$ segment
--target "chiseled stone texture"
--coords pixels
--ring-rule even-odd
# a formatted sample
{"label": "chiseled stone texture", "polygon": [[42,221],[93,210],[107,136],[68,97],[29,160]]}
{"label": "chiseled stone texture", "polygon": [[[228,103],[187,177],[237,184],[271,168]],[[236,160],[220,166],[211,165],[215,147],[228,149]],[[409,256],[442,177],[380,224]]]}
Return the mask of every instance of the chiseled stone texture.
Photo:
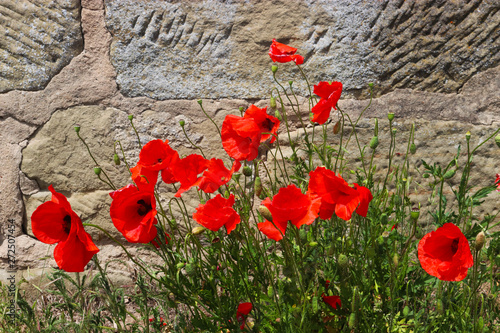
{"label": "chiseled stone texture", "polygon": [[[497,65],[500,58],[498,43],[500,19],[500,2],[492,0],[420,1],[387,0],[383,1],[342,0],[336,1],[244,1],[229,2],[207,1],[177,2],[121,0],[105,0],[107,26],[113,36],[110,55],[117,72],[117,83],[125,96],[146,96],[159,99],[188,98],[263,98],[268,96],[272,77],[269,68],[271,61],[266,54],[272,39],[297,47],[305,59],[304,67],[308,72],[310,82],[337,80],[343,82],[345,89],[344,96],[366,96],[365,86],[371,81],[379,86],[378,95],[400,88],[449,93],[456,92],[475,74]],[[300,76],[295,68],[293,79],[297,81]],[[300,93],[306,94],[304,86],[299,86]],[[293,67],[291,63],[281,66]]]}
{"label": "chiseled stone texture", "polygon": [[42,90],[52,78],[77,55],[83,50],[83,42],[80,21],[80,1],[76,0],[0,0],[0,93],[12,90]]}

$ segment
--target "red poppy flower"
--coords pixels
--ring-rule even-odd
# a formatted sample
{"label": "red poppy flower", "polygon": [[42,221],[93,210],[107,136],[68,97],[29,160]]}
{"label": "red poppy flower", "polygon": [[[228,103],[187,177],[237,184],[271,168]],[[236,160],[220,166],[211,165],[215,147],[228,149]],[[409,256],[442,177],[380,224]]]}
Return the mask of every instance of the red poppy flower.
{"label": "red poppy flower", "polygon": [[473,259],[468,242],[466,238],[458,227],[451,223],[446,223],[436,230],[425,235],[420,241],[418,247],[418,257],[422,267],[427,273],[441,280],[448,281],[461,281],[467,276],[468,268],[473,267]]}
{"label": "red poppy flower", "polygon": [[147,168],[140,164],[137,164],[136,166],[130,169],[131,173],[131,177],[134,182],[140,190],[152,192],[154,191],[154,188],[157,182],[159,170],[152,170]]}
{"label": "red poppy flower", "polygon": [[58,243],[54,250],[54,258],[59,268],[67,272],[83,272],[86,265],[99,250],[93,242],[89,234],[85,231],[80,218],[72,209],[66,197],[60,193],[56,192],[51,184],[48,188],[52,194],[51,201],[46,202],[39,206],[33,213],[31,218],[32,222],[32,229],[33,233],[37,239],[44,243],[51,244]]}
{"label": "red poppy flower", "polygon": [[231,207],[234,205],[235,199],[232,193],[227,200],[222,195],[218,194],[217,196],[209,200],[204,204],[200,204],[193,215],[194,220],[196,221],[204,227],[213,231],[217,231],[224,225],[226,228],[228,234],[237,227],[235,226],[240,223],[240,217],[236,211]]}
{"label": "red poppy flower", "polygon": [[323,293],[321,297],[322,297],[323,302],[324,302],[329,305],[334,309],[340,308],[341,306],[341,300],[339,296],[328,296]]}
{"label": "red poppy flower", "polygon": [[186,157],[181,159],[173,165],[172,171],[175,178],[182,184],[175,195],[176,197],[180,197],[182,193],[189,190],[193,186],[195,185],[199,178],[198,175],[207,169],[209,160],[206,160],[203,156],[196,154],[191,154]]}
{"label": "red poppy flower", "polygon": [[157,236],[157,230],[153,225],[157,224],[156,213],[157,215],[154,193],[150,191],[138,190],[134,185],[130,184],[109,194],[113,200],[110,209],[110,215],[114,225],[130,243],[149,243]]}
{"label": "red poppy flower", "polygon": [[323,219],[330,219],[334,212],[340,219],[349,220],[356,209],[359,215],[366,217],[368,209],[369,203],[373,198],[371,192],[365,187],[354,184],[354,187],[350,187],[347,182],[340,177],[336,176],[334,172],[323,167],[319,167],[315,170],[310,172],[309,192],[321,198],[320,217]]}
{"label": "red poppy flower", "polygon": [[299,188],[292,184],[285,188],[281,188],[278,193],[274,197],[272,201],[267,197],[261,204],[268,208],[273,218],[273,223],[267,221],[258,224],[258,229],[268,237],[277,241],[281,240],[288,222],[289,221],[298,228],[304,224],[309,225],[313,223],[319,212],[320,206],[320,198],[309,196],[309,193],[303,194]]}
{"label": "red poppy flower", "polygon": [[496,174],[496,177],[495,184],[497,184],[497,191],[500,191],[500,174]]}
{"label": "red poppy flower", "polygon": [[153,140],[144,145],[140,152],[139,157],[139,164],[146,168],[153,170],[162,170],[168,168],[172,163],[172,161],[178,158],[178,153],[174,150],[168,145],[168,140],[163,141],[159,139]]}
{"label": "red poppy flower", "polygon": [[222,125],[221,136],[223,147],[228,155],[238,161],[245,160],[251,161],[257,157],[258,153],[258,149],[261,139],[261,129],[255,121],[251,118],[244,118],[233,115],[227,115]]}
{"label": "red poppy flower", "polygon": [[[276,136],[280,123],[280,121],[275,117],[267,114],[267,107],[261,108],[256,107],[255,105],[252,105],[245,111],[244,118],[249,118],[254,120],[259,127],[261,131],[261,136],[260,143],[264,142],[271,137],[270,143],[273,143],[276,139],[275,134]],[[275,135],[267,134],[262,134],[264,133],[271,133]]]}
{"label": "red poppy flower", "polygon": [[252,303],[248,302],[244,302],[246,303],[240,303],[238,306],[236,315],[237,319],[240,324],[240,329],[244,329],[246,318],[253,308]]}
{"label": "red poppy flower", "polygon": [[395,230],[396,229],[397,231],[398,227],[398,223],[397,223],[393,225],[391,229],[391,231]]}
{"label": "red poppy flower", "polygon": [[216,191],[219,187],[229,182],[234,172],[238,171],[242,164],[238,161],[234,161],[231,170],[228,170],[224,165],[223,161],[219,159],[213,158],[207,162],[207,170],[203,174],[193,185],[197,186],[206,193],[212,193]]}
{"label": "red poppy flower", "polygon": [[[167,325],[164,321],[162,317],[160,317],[159,320],[159,324],[165,326]],[[150,318],[149,321],[151,323],[155,321],[155,318]]]}
{"label": "red poppy flower", "polygon": [[338,82],[332,82],[330,85],[327,81],[323,81],[314,86],[314,93],[322,98],[320,100],[311,110],[313,114],[312,121],[320,124],[324,124],[328,120],[332,106],[336,110],[336,105],[341,96],[342,88],[342,83]]}
{"label": "red poppy flower", "polygon": [[303,64],[304,60],[304,57],[299,55],[295,55],[297,49],[281,43],[277,42],[274,38],[270,47],[269,55],[274,62],[284,63],[288,62],[293,61],[298,65]]}
{"label": "red poppy flower", "polygon": [[[170,237],[171,236],[167,233],[165,233],[165,244],[168,244]],[[157,240],[153,240],[152,239],[151,244],[154,245],[157,249],[161,247],[160,246],[156,241]]]}

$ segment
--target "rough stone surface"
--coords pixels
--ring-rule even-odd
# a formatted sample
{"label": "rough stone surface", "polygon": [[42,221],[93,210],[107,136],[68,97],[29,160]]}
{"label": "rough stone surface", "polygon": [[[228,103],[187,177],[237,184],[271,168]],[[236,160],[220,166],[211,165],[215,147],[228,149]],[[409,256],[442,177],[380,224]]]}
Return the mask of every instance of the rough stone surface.
{"label": "rough stone surface", "polygon": [[14,1],[2,0],[0,4],[0,73],[0,93],[16,89],[25,90],[38,90],[44,88],[51,79],[78,54],[83,50],[83,42],[80,25],[80,0],[62,0],[58,1],[48,0],[18,0]]}
{"label": "rough stone surface", "polygon": [[146,96],[158,99],[189,98],[264,98],[270,91],[262,81],[271,81],[267,51],[273,38],[296,47],[306,60],[304,65],[312,82],[337,80],[343,82],[346,95],[367,96],[363,88],[372,80],[381,87],[375,92],[380,95],[398,88],[409,88],[423,91],[455,93],[476,73],[495,66],[500,58],[500,48],[496,41],[499,35],[500,14],[498,1],[387,1],[309,1],[185,2],[170,2],[122,0],[106,0],[106,23],[113,36],[111,59],[117,71],[117,81],[123,94],[130,96]]}

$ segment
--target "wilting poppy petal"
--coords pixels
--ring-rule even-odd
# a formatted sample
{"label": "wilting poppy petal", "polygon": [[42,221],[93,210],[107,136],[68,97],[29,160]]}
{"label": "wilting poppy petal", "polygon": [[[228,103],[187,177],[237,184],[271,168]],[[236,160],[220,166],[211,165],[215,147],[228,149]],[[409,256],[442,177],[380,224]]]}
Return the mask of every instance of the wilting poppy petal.
{"label": "wilting poppy petal", "polygon": [[159,170],[152,170],[147,168],[140,164],[137,164],[136,166],[130,169],[131,173],[131,177],[134,182],[140,190],[153,192],[155,186],[157,182]]}
{"label": "wilting poppy petal", "polygon": [[269,55],[273,62],[285,63],[287,62],[294,61],[298,65],[303,64],[304,58],[299,55],[295,55],[297,49],[281,43],[277,42],[274,38],[270,47]]}
{"label": "wilting poppy petal", "polygon": [[341,306],[341,300],[339,296],[328,296],[324,294],[321,295],[323,301],[334,309],[340,308]]}
{"label": "wilting poppy petal", "polygon": [[473,259],[468,242],[466,238],[458,227],[451,223],[446,223],[436,230],[425,235],[420,241],[418,247],[418,258],[423,269],[429,274],[436,277],[441,280],[448,281],[461,281],[467,276],[468,268],[473,267]]}
{"label": "wilting poppy petal", "polygon": [[32,216],[32,230],[35,236],[41,241],[48,244],[58,243],[54,250],[54,257],[59,268],[69,272],[82,272],[87,264],[91,259],[99,250],[95,245],[89,235],[84,229],[81,220],[78,216],[72,209],[68,201],[64,195],[55,191],[52,185],[48,186],[52,194],[51,201],[44,203],[37,208]]}
{"label": "wilting poppy petal", "polygon": [[139,190],[133,185],[129,184],[123,188],[110,193],[113,200],[110,209],[110,215],[114,225],[130,243],[148,243],[156,237],[157,230],[153,225],[158,223],[155,217],[157,213],[156,208],[156,201],[153,192]]}
{"label": "wilting poppy petal", "polygon": [[159,139],[153,140],[144,145],[139,155],[139,164],[143,165],[146,168],[153,170],[162,170],[169,167],[172,163],[172,161],[178,158],[178,153],[174,150],[168,145],[168,140],[163,141]]}
{"label": "wilting poppy petal", "polygon": [[233,115],[227,115],[222,125],[221,136],[223,147],[228,155],[238,161],[245,160],[251,161],[257,157],[258,153],[258,149],[261,139],[261,130],[255,121],[250,118],[244,118]]}
{"label": "wilting poppy petal", "polygon": [[234,172],[238,171],[242,164],[238,161],[234,161],[231,170],[225,168],[223,161],[219,159],[213,158],[207,162],[208,168],[198,180],[194,184],[194,186],[198,186],[200,189],[206,193],[212,193],[216,191],[221,186],[229,182]]}
{"label": "wilting poppy petal", "polygon": [[235,200],[232,193],[227,200],[222,195],[218,194],[217,196],[209,200],[204,204],[200,204],[193,215],[193,219],[206,228],[213,231],[218,231],[223,225],[226,226],[227,232],[228,234],[235,229],[237,224],[240,223],[240,217],[233,207]]}
{"label": "wilting poppy petal", "polygon": [[[261,108],[256,107],[255,105],[251,105],[245,112],[244,117],[245,118],[253,119],[259,127],[261,131],[261,136],[260,143],[264,142],[271,137],[270,143],[274,142],[276,138],[275,136],[280,125],[280,121],[275,117],[267,114],[267,107]],[[263,134],[265,133],[273,133],[271,134]]]}

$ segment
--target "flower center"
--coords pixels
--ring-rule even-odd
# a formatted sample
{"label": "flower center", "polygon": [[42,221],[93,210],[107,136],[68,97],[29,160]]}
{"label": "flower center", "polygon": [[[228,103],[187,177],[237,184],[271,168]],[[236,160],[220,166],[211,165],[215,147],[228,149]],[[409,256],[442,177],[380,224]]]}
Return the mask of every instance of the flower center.
{"label": "flower center", "polygon": [[158,163],[162,163],[162,159],[160,158],[157,159]]}
{"label": "flower center", "polygon": [[70,215],[66,215],[63,219],[64,223],[63,225],[63,229],[66,234],[70,234],[69,233],[71,229],[71,217]]}
{"label": "flower center", "polygon": [[453,240],[451,244],[451,250],[454,255],[456,253],[458,249],[459,239],[457,238]]}
{"label": "flower center", "polygon": [[145,215],[150,211],[152,210],[152,208],[151,204],[146,203],[142,198],[141,200],[137,201],[137,203],[139,206],[137,210],[137,212],[140,216],[144,216]]}

